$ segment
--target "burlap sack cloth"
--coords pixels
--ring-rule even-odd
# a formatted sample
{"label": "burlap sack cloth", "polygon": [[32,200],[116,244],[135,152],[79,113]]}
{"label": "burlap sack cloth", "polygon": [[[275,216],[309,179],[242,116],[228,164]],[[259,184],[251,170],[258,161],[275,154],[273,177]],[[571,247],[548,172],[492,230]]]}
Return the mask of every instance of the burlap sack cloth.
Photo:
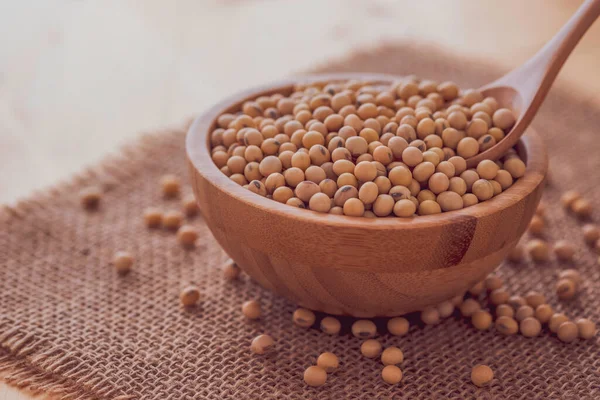
{"label": "burlap sack cloth", "polygon": [[[0,235],[0,366],[10,383],[43,392],[53,392],[66,399],[283,399],[468,398],[585,399],[600,398],[600,365],[598,339],[565,344],[545,331],[539,338],[505,337],[494,331],[479,332],[457,314],[434,327],[421,327],[416,321],[407,337],[380,336],[384,346],[396,345],[405,352],[403,383],[392,387],[381,380],[381,362],[364,358],[359,351],[360,340],[348,334],[332,337],[314,329],[304,330],[291,324],[293,305],[253,284],[246,276],[237,283],[224,282],[220,266],[225,257],[199,216],[192,222],[202,233],[195,251],[184,251],[172,233],[146,229],[141,212],[147,205],[179,210],[179,202],[162,200],[158,182],[163,173],[187,175],[184,151],[184,129],[150,134],[117,156],[63,184],[32,196],[14,209],[4,210]],[[584,99],[563,89],[554,90],[534,123],[548,142],[551,155],[551,181],[544,198],[548,205],[548,240],[569,239],[579,247],[575,267],[581,271],[585,282],[577,299],[567,303],[557,302],[553,290],[557,270],[567,267],[552,261],[540,266],[529,264],[503,266],[500,271],[512,293],[520,295],[533,288],[545,292],[555,308],[574,318],[586,316],[600,323],[600,267],[592,250],[584,244],[579,223],[557,205],[558,196],[566,189],[578,189],[600,209],[600,112]],[[489,65],[456,59],[433,49],[388,45],[374,50],[355,53],[345,59],[322,66],[321,71],[369,71],[402,74],[412,73],[437,80],[452,79],[465,87],[475,87],[501,74]],[[329,376],[324,388],[308,388],[302,381],[303,372],[323,351],[332,351],[341,358],[339,371]],[[100,183],[108,189],[98,212],[83,212],[74,193],[83,186]],[[126,248],[137,257],[134,272],[119,278],[110,264],[113,252]],[[276,339],[277,351],[269,357],[254,356],[249,350],[250,339],[265,331]],[[198,284],[204,296],[201,307],[188,311],[181,308],[177,297],[183,285]],[[472,365],[485,362],[495,370],[494,384],[481,390],[469,382]],[[260,298],[265,314],[258,322],[246,322],[239,311],[242,301]]]}

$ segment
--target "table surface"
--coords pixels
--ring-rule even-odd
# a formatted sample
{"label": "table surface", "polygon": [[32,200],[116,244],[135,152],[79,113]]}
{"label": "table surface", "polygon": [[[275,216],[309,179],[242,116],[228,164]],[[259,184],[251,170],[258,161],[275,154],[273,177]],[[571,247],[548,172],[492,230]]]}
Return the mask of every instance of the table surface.
{"label": "table surface", "polygon": [[[166,2],[159,0],[106,0],[101,3],[57,0],[50,2],[0,2],[0,203],[12,203],[34,190],[47,186],[94,162],[143,131],[174,123],[201,111],[213,102],[241,88],[283,77],[341,55],[354,47],[374,45],[381,40],[420,40],[439,45],[459,54],[478,59],[490,59],[509,68],[519,65],[534,53],[563,25],[580,3],[572,0],[480,2],[473,0],[458,0],[451,2],[375,0],[304,0],[225,1],[209,0]],[[586,97],[600,92],[600,23],[596,23],[574,52],[559,76]],[[33,398],[25,392],[13,389],[0,382],[0,400]]]}

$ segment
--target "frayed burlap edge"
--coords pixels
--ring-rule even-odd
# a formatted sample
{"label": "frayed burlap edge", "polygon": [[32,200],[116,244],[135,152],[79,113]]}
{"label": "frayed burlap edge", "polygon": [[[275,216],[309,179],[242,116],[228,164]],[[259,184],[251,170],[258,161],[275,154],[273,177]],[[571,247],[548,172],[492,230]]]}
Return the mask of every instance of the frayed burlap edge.
{"label": "frayed burlap edge", "polygon": [[[128,400],[136,396],[123,395],[101,378],[95,377],[95,371],[88,370],[63,349],[50,347],[44,340],[36,339],[33,334],[24,333],[17,328],[11,328],[10,321],[0,319],[0,378],[9,385],[24,390],[33,395],[43,395],[48,399],[58,398],[64,400],[96,399],[100,396],[109,397],[115,400]],[[194,118],[188,118],[181,124],[151,132],[143,133],[97,163],[45,189],[33,192],[29,197],[19,200],[13,205],[0,205],[0,225],[9,224],[19,220],[29,213],[50,208],[54,202],[66,195],[71,196],[83,188],[94,185],[100,187],[104,192],[108,192],[121,183],[143,173],[146,169],[151,167],[152,159],[148,157],[159,146],[168,146],[175,136],[182,139]]]}
{"label": "frayed burlap edge", "polygon": [[[66,400],[74,400],[95,399],[97,395],[110,396],[115,400],[130,400],[136,396],[116,395],[115,389],[111,389],[100,379],[93,380],[93,373],[83,374],[78,380],[89,379],[86,385],[93,385],[89,389],[79,384],[72,378],[66,378],[60,375],[63,370],[69,368],[69,357],[60,350],[55,352],[51,349],[45,350],[31,359],[31,363],[24,360],[24,353],[35,353],[42,344],[27,337],[17,341],[22,345],[20,351],[11,354],[10,350],[7,350],[4,342],[0,351],[0,375],[6,383],[19,389],[24,389],[32,395],[43,395],[49,399],[58,398]],[[48,365],[48,371],[41,370],[33,365],[36,361]]]}

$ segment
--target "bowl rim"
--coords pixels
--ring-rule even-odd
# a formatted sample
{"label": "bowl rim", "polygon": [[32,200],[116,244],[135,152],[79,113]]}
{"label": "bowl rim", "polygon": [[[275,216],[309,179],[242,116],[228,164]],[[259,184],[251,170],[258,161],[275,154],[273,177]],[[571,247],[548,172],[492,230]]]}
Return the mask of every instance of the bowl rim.
{"label": "bowl rim", "polygon": [[377,218],[353,217],[343,215],[325,214],[310,210],[290,206],[256,194],[235,183],[219,170],[212,160],[210,152],[210,133],[216,126],[216,120],[219,115],[238,109],[243,102],[257,97],[276,93],[291,92],[293,85],[320,82],[342,81],[353,79],[367,80],[373,83],[389,83],[402,77],[385,74],[361,73],[336,73],[307,75],[282,80],[240,91],[222,100],[194,119],[188,130],[186,137],[186,151],[188,159],[196,171],[223,194],[230,196],[247,206],[266,213],[275,214],[283,218],[296,219],[301,218],[303,222],[336,227],[347,227],[382,230],[410,230],[450,224],[472,218],[480,218],[501,212],[515,205],[532,193],[545,179],[548,166],[548,159],[545,145],[537,132],[529,127],[517,146],[520,153],[525,152],[526,162],[526,171],[524,176],[520,178],[507,190],[487,201],[462,209],[433,215],[415,216],[408,218],[391,217]]}

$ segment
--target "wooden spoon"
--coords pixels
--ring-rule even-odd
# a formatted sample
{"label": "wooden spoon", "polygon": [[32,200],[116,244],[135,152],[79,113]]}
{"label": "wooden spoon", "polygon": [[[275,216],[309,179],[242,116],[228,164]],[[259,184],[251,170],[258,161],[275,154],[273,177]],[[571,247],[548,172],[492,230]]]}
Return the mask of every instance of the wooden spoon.
{"label": "wooden spoon", "polygon": [[496,98],[501,106],[512,109],[518,117],[516,122],[509,133],[499,143],[487,150],[467,160],[468,167],[473,168],[481,161],[485,159],[497,160],[511,148],[515,146],[521,136],[530,124],[546,96],[558,73],[568,57],[584,34],[600,15],[600,0],[586,0],[558,33],[537,53],[525,63],[494,82],[484,86],[479,89],[485,96],[492,96]]}

